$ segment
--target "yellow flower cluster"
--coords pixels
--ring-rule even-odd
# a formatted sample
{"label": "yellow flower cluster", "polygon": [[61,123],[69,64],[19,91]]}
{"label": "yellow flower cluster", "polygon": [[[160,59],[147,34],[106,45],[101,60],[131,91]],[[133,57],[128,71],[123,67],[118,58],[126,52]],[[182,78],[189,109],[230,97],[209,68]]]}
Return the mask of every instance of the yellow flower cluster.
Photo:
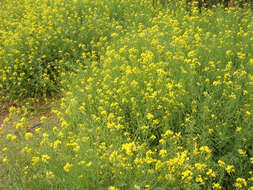
{"label": "yellow flower cluster", "polygon": [[14,107],[9,108],[11,113],[4,126],[11,126],[11,120],[19,114],[21,118],[13,124],[15,129],[3,129],[5,145],[0,144],[0,164],[14,174],[14,186],[20,189],[40,189],[46,187],[54,189],[215,189],[253,189],[253,150],[252,146],[253,132],[253,74],[252,54],[253,42],[253,27],[252,12],[219,8],[207,10],[205,8],[201,14],[195,10],[188,13],[182,0],[165,9],[154,9],[149,0],[103,0],[86,1],[48,0],[33,1],[25,0],[23,4],[16,0],[5,5],[11,16],[5,16],[4,24],[0,24],[2,37],[0,43],[5,47],[0,52],[0,59],[4,64],[0,64],[0,89],[12,94],[17,89],[23,97],[29,93],[47,90],[59,79],[62,95],[56,107],[52,111],[55,120],[52,124],[45,117],[41,117],[42,127],[36,130],[30,129],[28,120],[29,114],[25,107],[19,110]]}
{"label": "yellow flower cluster", "polygon": [[[73,72],[77,66],[82,67],[87,56],[97,60],[98,52],[94,49],[98,49],[105,44],[108,35],[105,35],[111,27],[109,13],[109,6],[105,12],[98,14],[98,10],[90,7],[98,4],[103,7],[103,2],[94,2],[88,3],[84,1],[52,0],[47,1],[45,0],[36,1],[30,0],[25,0],[21,2],[18,0],[13,0],[6,3],[1,2],[0,29],[0,42],[1,46],[0,55],[0,101],[13,100],[23,100],[23,98],[32,98],[33,101],[39,101],[39,96],[47,97],[48,95],[59,91],[61,86],[61,76],[66,76],[69,72]],[[95,43],[99,40],[98,44]]]}

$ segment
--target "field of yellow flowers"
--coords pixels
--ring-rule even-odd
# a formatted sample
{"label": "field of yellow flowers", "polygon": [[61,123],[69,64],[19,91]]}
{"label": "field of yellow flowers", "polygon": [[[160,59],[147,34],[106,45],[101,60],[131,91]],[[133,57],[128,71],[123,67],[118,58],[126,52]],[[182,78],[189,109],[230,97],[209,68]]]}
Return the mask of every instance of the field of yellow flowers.
{"label": "field of yellow flowers", "polygon": [[[176,1],[170,0],[163,6],[158,3],[155,8],[149,0],[1,0],[0,8],[0,102],[13,102],[9,109],[9,114],[0,124],[0,189],[42,190],[46,189],[61,190],[101,189],[114,190],[239,190],[253,190],[253,12],[246,6],[225,8],[221,5],[208,9],[199,10],[196,3],[186,5],[184,1]],[[34,125],[34,113],[41,100],[54,101],[48,114],[39,114],[39,122]]]}

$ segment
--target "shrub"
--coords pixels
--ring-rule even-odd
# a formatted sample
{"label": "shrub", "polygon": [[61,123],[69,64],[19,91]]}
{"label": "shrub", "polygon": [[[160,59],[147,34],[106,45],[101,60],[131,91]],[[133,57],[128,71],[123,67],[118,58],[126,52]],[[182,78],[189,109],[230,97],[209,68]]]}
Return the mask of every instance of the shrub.
{"label": "shrub", "polygon": [[[28,121],[29,115],[25,107],[21,110],[10,109],[11,113],[0,131],[4,138],[1,138],[1,166],[6,169],[7,177],[13,188],[26,189],[48,188],[55,189],[252,189],[253,162],[252,133],[253,113],[252,94],[252,51],[253,33],[252,12],[217,8],[210,10],[205,9],[200,15],[197,9],[190,14],[184,9],[177,9],[179,4],[169,9],[154,9],[149,1],[123,1],[107,1],[103,1],[113,6],[102,6],[108,16],[106,20],[96,20],[107,23],[100,26],[107,26],[109,19],[113,26],[105,35],[108,39],[107,43],[101,40],[90,42],[92,49],[88,59],[78,59],[83,66],[68,74],[60,82],[65,87],[63,97],[57,108],[52,109],[56,123],[51,123],[49,119],[41,118],[43,128],[31,129]],[[127,16],[130,6],[135,11]],[[25,115],[18,120],[18,115],[23,111]],[[97,54],[91,52],[98,47]],[[12,125],[16,126],[13,130],[8,128]],[[10,118],[15,118],[13,125]]]}

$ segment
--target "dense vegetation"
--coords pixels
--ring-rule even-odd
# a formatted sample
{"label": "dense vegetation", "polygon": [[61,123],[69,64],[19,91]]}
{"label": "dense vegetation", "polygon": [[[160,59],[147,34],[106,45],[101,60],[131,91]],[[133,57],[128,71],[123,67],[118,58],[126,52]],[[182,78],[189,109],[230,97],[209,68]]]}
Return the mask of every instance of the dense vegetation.
{"label": "dense vegetation", "polygon": [[[148,0],[72,0],[11,0],[0,1],[0,90],[1,102],[15,102],[0,127],[0,183],[2,189],[135,189],[152,189],[156,190],[171,189],[242,189],[253,190],[253,17],[251,9],[247,5],[226,8],[221,4],[208,9],[204,7],[199,10],[198,1],[187,4],[183,1],[168,1],[161,3]],[[38,125],[31,125],[34,109],[31,105],[42,100],[51,100],[55,95],[59,97],[47,117],[42,116]],[[23,106],[19,106],[18,102],[22,102]]]}

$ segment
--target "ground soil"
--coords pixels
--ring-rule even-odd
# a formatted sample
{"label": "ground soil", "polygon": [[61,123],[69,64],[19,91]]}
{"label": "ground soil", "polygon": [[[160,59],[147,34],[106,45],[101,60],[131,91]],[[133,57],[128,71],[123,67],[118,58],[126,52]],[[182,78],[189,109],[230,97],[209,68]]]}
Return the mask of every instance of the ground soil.
{"label": "ground soil", "polygon": [[0,128],[3,124],[3,120],[9,115],[9,113],[8,109],[3,106],[3,104],[0,104]]}

